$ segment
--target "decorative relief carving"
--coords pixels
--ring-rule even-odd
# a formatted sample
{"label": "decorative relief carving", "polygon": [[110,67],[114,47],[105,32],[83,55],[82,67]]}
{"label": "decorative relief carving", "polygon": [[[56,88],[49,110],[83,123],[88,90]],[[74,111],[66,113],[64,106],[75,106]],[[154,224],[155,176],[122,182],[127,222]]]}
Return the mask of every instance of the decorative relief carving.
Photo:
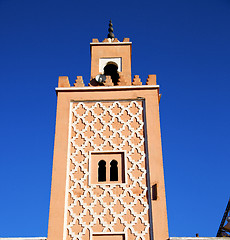
{"label": "decorative relief carving", "polygon": [[[90,236],[94,232],[125,232],[129,240],[136,239],[145,240],[149,239],[149,208],[147,196],[145,156],[144,147],[143,112],[142,101],[126,100],[128,101],[82,102],[72,102],[72,117],[70,146],[69,167],[68,201],[66,208],[67,213],[66,228],[66,240],[89,240]],[[107,151],[126,151],[126,165],[127,183],[116,183],[97,185],[89,185],[88,181],[89,177],[89,151]]]}

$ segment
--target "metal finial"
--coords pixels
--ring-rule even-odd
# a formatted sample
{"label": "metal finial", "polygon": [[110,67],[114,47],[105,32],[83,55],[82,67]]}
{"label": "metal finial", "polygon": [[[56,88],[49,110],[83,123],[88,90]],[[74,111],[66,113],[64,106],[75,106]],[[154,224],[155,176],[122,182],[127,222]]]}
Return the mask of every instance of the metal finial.
{"label": "metal finial", "polygon": [[113,25],[111,20],[110,19],[109,26],[109,30],[108,28],[109,33],[107,37],[112,39],[113,37],[114,39],[113,29]]}

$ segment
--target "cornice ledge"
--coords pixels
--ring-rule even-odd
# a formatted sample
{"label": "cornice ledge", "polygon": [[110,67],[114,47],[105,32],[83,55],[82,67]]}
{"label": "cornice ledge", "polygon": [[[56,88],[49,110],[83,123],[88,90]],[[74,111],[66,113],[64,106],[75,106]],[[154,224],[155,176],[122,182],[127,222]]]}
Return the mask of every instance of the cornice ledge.
{"label": "cornice ledge", "polygon": [[55,88],[56,92],[65,91],[102,91],[107,90],[111,91],[116,90],[114,91],[121,90],[135,90],[152,89],[159,89],[159,85],[141,85],[139,86],[112,86],[90,87],[59,87]]}

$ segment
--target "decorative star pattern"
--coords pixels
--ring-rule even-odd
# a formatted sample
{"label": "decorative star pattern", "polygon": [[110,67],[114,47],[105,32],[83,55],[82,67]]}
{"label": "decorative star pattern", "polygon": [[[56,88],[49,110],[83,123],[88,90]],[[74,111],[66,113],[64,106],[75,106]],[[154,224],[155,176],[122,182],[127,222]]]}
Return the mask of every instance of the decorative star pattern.
{"label": "decorative star pattern", "polygon": [[[75,102],[71,103],[71,124],[70,153],[68,159],[68,203],[66,207],[66,239],[79,240],[91,238],[89,232],[122,232],[126,233],[129,239],[134,239],[145,240],[149,239],[149,206],[147,197],[146,170],[146,159],[144,145],[144,130],[143,111],[142,100],[127,100],[125,101]],[[112,184],[90,185],[88,181],[90,173],[89,168],[90,155],[88,151],[126,151],[127,173],[127,180],[125,185],[124,183]]]}

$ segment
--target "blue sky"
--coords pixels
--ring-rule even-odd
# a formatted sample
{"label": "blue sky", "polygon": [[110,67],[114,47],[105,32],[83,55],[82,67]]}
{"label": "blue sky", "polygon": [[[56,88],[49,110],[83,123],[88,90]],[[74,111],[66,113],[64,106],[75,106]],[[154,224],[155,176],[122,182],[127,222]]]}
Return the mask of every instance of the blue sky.
{"label": "blue sky", "polygon": [[82,75],[85,82],[89,82],[90,72],[90,51],[89,44],[94,37],[101,41],[107,36],[108,22],[112,18],[115,36],[120,40],[128,36],[133,43],[132,52],[132,75],[138,74],[145,83],[148,74],[156,74],[162,96],[160,105],[161,125],[169,228],[170,236],[194,236],[198,233],[202,236],[215,236],[225,209],[230,193],[229,179],[230,157],[230,113],[229,109],[230,103],[230,0],[192,0],[112,1],[40,0],[0,0],[0,75],[1,89],[0,100],[1,112],[0,125],[1,133],[0,144],[1,148],[0,155],[0,237],[33,236],[47,236],[48,219],[55,123],[56,101],[55,89],[59,75],[68,75],[72,86],[77,75]]}

